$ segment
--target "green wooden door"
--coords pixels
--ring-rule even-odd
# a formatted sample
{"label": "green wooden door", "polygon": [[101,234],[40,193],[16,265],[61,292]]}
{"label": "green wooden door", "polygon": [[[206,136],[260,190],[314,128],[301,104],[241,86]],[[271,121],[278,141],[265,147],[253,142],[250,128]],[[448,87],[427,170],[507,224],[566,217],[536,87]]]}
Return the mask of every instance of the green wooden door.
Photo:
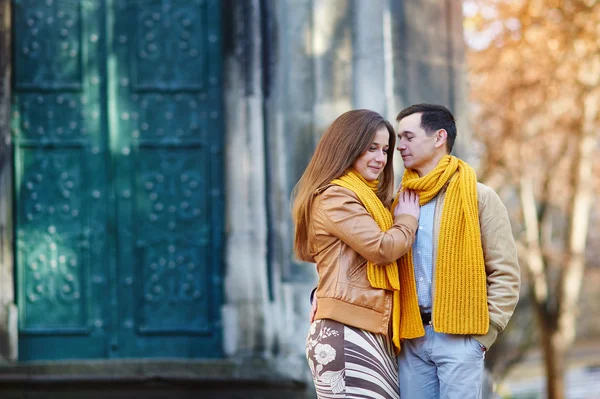
{"label": "green wooden door", "polygon": [[13,131],[15,150],[17,294],[20,317],[20,359],[108,358],[117,357],[213,357],[221,355],[220,319],[222,218],[222,154],[219,2],[215,0],[81,0],[14,0],[14,64]]}

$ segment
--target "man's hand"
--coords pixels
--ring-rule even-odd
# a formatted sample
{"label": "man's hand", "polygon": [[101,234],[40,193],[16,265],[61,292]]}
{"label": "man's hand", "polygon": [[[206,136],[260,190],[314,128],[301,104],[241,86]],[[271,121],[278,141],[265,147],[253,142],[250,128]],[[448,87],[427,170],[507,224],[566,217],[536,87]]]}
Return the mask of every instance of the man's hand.
{"label": "man's hand", "polygon": [[316,295],[315,295],[312,302],[311,309],[309,317],[311,325],[314,321],[314,319],[317,309],[317,299]]}

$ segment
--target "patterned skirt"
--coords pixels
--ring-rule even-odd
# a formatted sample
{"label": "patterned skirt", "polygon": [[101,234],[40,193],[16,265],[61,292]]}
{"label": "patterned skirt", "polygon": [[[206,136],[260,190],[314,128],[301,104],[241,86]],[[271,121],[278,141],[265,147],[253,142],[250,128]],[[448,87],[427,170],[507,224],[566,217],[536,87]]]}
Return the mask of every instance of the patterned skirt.
{"label": "patterned skirt", "polygon": [[396,358],[391,338],[380,334],[376,334],[327,319],[313,321],[311,325],[306,343],[306,355],[316,389],[318,399],[359,398],[399,399],[398,372]]}

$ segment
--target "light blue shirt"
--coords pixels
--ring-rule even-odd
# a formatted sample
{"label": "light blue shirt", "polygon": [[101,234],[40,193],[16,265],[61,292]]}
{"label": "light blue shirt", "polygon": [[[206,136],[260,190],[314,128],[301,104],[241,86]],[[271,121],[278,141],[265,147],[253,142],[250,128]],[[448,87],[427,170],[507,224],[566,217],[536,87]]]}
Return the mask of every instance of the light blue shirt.
{"label": "light blue shirt", "polygon": [[432,295],[431,290],[433,266],[433,239],[434,217],[436,202],[436,197],[434,199],[423,205],[420,210],[419,225],[412,248],[419,308],[424,312],[431,312],[432,304]]}

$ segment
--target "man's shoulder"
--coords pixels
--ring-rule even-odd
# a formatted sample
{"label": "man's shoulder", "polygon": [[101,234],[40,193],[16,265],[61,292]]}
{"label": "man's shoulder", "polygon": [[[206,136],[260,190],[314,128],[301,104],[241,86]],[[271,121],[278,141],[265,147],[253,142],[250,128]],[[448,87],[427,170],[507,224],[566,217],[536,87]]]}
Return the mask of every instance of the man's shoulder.
{"label": "man's shoulder", "polygon": [[489,196],[490,194],[494,195],[498,195],[497,194],[494,189],[480,182],[477,182],[477,191],[478,197],[480,197]]}
{"label": "man's shoulder", "polygon": [[497,211],[498,207],[503,208],[504,204],[497,193],[494,189],[482,183],[477,182],[477,194],[479,206],[484,208],[492,208],[493,211]]}

